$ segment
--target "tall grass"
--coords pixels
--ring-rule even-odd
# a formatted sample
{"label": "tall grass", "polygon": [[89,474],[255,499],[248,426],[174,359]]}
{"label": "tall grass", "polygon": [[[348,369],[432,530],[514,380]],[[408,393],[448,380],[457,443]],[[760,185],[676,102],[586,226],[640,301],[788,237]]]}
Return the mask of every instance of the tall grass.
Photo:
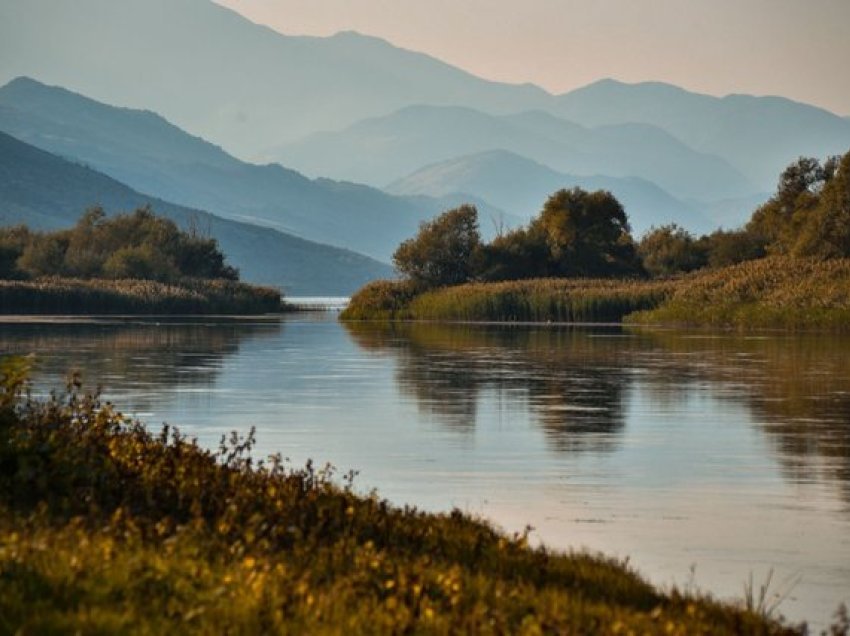
{"label": "tall grass", "polygon": [[218,451],[208,451],[167,427],[155,435],[94,396],[80,394],[73,378],[65,395],[40,401],[25,396],[26,363],[18,359],[0,364],[0,634],[101,633],[427,633],[524,634],[559,633],[780,634],[800,632],[741,608],[703,598],[660,593],[619,563],[599,557],[529,548],[525,534],[507,536],[461,513],[428,514],[353,493],[350,478],[335,484],[330,470],[290,469],[279,457],[257,462],[250,456],[252,436],[223,439]]}
{"label": "tall grass", "polygon": [[419,292],[408,284],[385,281],[371,284],[353,297],[343,319],[391,319],[474,321],[584,322],[619,322],[742,328],[815,329],[838,331],[850,330],[850,259],[821,260],[771,257],[714,270],[703,270],[666,280],[545,279],[492,283],[474,283]]}
{"label": "tall grass", "polygon": [[185,279],[177,285],[144,280],[70,279],[51,277],[28,281],[0,280],[0,314],[245,314],[275,312],[281,309],[280,291],[272,288],[259,287],[225,279]]}
{"label": "tall grass", "polygon": [[536,279],[495,283],[474,283],[437,289],[417,294],[408,284],[383,281],[370,285],[353,297],[347,311],[342,315],[342,319],[405,319],[471,321],[596,322],[617,322],[631,312],[657,307],[672,291],[674,283],[630,280],[594,279]]}
{"label": "tall grass", "polygon": [[627,320],[633,323],[673,324],[743,328],[816,329],[839,331],[850,330],[850,259],[819,260],[784,257],[770,257],[712,271],[696,273],[681,279],[669,299],[657,308],[630,316]]}

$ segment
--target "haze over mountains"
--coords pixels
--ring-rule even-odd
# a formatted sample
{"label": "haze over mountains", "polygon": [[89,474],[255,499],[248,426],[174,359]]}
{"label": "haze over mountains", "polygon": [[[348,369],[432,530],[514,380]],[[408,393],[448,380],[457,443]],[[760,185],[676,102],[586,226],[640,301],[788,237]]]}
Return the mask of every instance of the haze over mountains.
{"label": "haze over mountains", "polygon": [[[147,196],[351,250],[388,262],[395,245],[415,232],[419,223],[462,201],[479,204],[485,234],[497,226],[512,226],[538,211],[548,193],[570,186],[609,189],[624,202],[636,234],[672,220],[697,233],[743,222],[774,187],[779,171],[802,154],[821,157],[850,149],[850,119],[783,98],[737,95],[717,98],[654,82],[631,85],[606,79],[560,96],[532,86],[487,81],[424,54],[405,50],[379,39],[349,32],[326,38],[287,36],[255,24],[209,0],[0,0],[0,84],[9,83],[0,90],[0,130],[46,151],[86,165]],[[244,160],[280,163],[258,165]]]}
{"label": "haze over mountains", "polygon": [[387,191],[398,194],[439,196],[451,193],[465,193],[490,202],[497,201],[527,221],[539,212],[541,204],[549,194],[561,188],[580,187],[588,191],[607,190],[614,193],[628,211],[633,230],[640,233],[652,226],[661,226],[677,219],[687,219],[693,231],[709,232],[716,228],[716,223],[694,210],[686,203],[673,197],[653,183],[636,177],[577,176],[557,172],[544,165],[508,151],[496,150],[477,153],[429,165],[389,185]]}
{"label": "haze over mountains", "polygon": [[239,268],[243,279],[252,282],[279,286],[288,294],[348,294],[369,280],[392,275],[388,266],[355,253],[298,239],[273,230],[220,218],[202,211],[186,208],[140,193],[90,168],[73,163],[24,143],[0,132],[0,225],[25,223],[37,229],[54,229],[72,226],[85,210],[95,204],[101,205],[107,212],[129,211],[150,204],[155,212],[172,219],[185,229],[191,224],[217,239],[227,257],[229,263]]}
{"label": "haze over mountains", "polygon": [[[0,88],[0,129],[44,150],[82,162],[140,191],[183,205],[206,210],[226,217],[257,223],[311,240],[348,248],[387,262],[398,243],[415,232],[420,222],[457,203],[456,198],[397,197],[369,187],[323,179],[314,181],[278,165],[260,166],[241,162],[218,147],[186,133],[152,112],[108,106],[57,87],[49,87],[28,78],[19,78]],[[483,213],[501,214],[484,206]]]}
{"label": "haze over mountains", "polygon": [[472,109],[457,107],[411,106],[387,116],[365,120],[337,133],[318,133],[282,147],[269,158],[282,161],[308,174],[324,173],[339,178],[380,185],[396,180],[425,165],[469,154],[496,149],[508,150],[561,171],[587,175],[636,176],[652,181],[676,195],[703,199],[741,196],[756,189],[745,177],[720,158],[696,152],[661,129],[641,124],[623,124],[591,129],[563,120],[541,111],[528,111],[513,115],[491,116]]}

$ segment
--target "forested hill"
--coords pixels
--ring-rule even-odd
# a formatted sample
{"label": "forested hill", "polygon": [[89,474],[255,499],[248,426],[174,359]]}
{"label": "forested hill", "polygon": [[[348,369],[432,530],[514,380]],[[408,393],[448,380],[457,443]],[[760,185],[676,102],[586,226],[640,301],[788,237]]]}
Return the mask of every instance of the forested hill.
{"label": "forested hill", "polygon": [[391,267],[353,252],[311,242],[273,230],[221,218],[203,211],[180,206],[140,193],[125,185],[92,169],[66,160],[28,145],[8,135],[0,133],[0,223],[5,225],[25,223],[37,228],[52,229],[72,226],[86,208],[96,204],[111,212],[130,210],[147,205],[184,228],[193,223],[217,239],[229,262],[240,270],[243,281],[280,286],[288,295],[313,294],[346,295],[371,279],[391,275]]}

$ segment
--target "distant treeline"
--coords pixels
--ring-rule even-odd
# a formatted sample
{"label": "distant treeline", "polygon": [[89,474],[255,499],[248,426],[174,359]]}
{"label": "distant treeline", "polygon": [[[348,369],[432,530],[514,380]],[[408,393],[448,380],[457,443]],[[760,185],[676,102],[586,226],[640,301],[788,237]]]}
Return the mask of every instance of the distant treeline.
{"label": "distant treeline", "polygon": [[239,282],[237,270],[227,265],[215,239],[205,237],[194,228],[184,233],[170,220],[156,216],[148,207],[107,218],[99,207],[85,213],[72,229],[38,233],[25,226],[0,228],[0,314],[245,314],[275,312],[281,310],[281,295],[277,289],[254,286]]}
{"label": "distant treeline", "polygon": [[107,218],[103,210],[96,207],[85,212],[73,228],[51,232],[36,232],[23,225],[9,228],[0,228],[0,279],[32,279],[45,276],[59,276],[83,279],[140,279],[171,283],[187,278],[238,280],[238,271],[227,265],[215,239],[204,236],[195,227],[184,233],[171,220],[155,215],[149,207]]}
{"label": "distant treeline", "polygon": [[527,226],[501,234],[487,245],[481,241],[476,210],[472,205],[451,210],[422,225],[418,234],[400,245],[393,257],[396,268],[404,277],[422,289],[462,283],[564,277],[660,277],[710,267],[722,267],[771,255],[829,258],[850,257],[850,151],[842,157],[831,157],[821,164],[817,159],[801,158],[782,173],[776,195],[756,210],[746,227],[731,231],[720,230],[697,239],[676,224],[652,229],[637,243],[632,236],[625,211],[617,199],[607,191],[587,192],[579,188],[557,191],[546,201],[540,214]]}
{"label": "distant treeline", "polygon": [[[417,236],[402,243],[394,255],[394,264],[405,280],[373,282],[356,294],[342,318],[485,320],[620,321],[634,312],[643,312],[641,320],[720,325],[842,328],[850,314],[845,298],[850,281],[850,152],[823,162],[803,157],[783,171],[776,194],[756,211],[743,229],[715,232],[698,239],[676,225],[652,229],[638,243],[632,237],[625,212],[615,197],[606,191],[560,190],[547,200],[539,216],[526,227],[504,233],[487,245],[479,239],[476,208],[468,205],[449,211],[421,227]],[[803,279],[818,294],[799,294]],[[830,293],[829,281],[843,292]],[[755,266],[738,266],[756,260]],[[781,268],[781,277],[770,272]]]}

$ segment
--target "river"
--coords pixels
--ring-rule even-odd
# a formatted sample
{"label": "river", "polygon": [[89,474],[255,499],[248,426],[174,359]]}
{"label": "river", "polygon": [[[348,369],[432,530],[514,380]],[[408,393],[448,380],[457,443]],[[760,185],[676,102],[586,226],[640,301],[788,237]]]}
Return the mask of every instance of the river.
{"label": "river", "polygon": [[744,336],[727,333],[547,325],[341,325],[333,313],[308,313],[272,319],[32,319],[0,322],[0,352],[37,354],[34,388],[41,393],[61,387],[67,371],[79,367],[89,385],[101,383],[105,397],[155,428],[166,421],[213,447],[223,434],[257,428],[257,456],[279,452],[297,466],[309,459],[360,472],[354,483],[364,492],[374,489],[393,502],[438,511],[455,507],[487,518],[511,533],[532,525],[532,539],[560,549],[588,549],[624,559],[657,585],[707,591],[723,599],[741,598],[748,579],[756,589],[772,575],[768,596],[787,617],[823,627],[841,601],[850,602],[850,340],[847,336],[767,334]]}

